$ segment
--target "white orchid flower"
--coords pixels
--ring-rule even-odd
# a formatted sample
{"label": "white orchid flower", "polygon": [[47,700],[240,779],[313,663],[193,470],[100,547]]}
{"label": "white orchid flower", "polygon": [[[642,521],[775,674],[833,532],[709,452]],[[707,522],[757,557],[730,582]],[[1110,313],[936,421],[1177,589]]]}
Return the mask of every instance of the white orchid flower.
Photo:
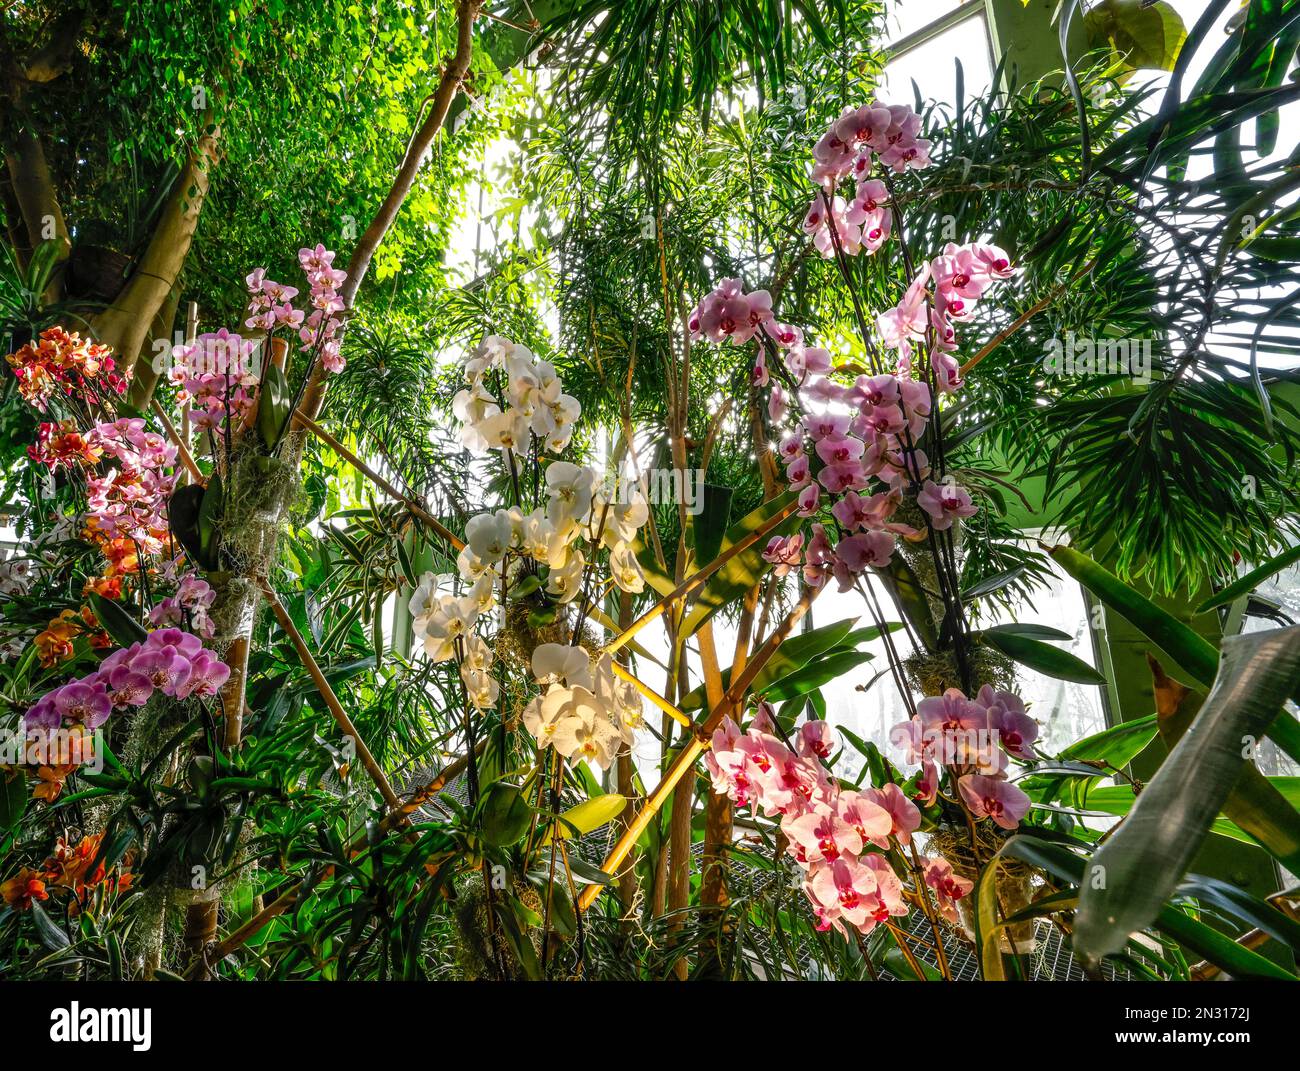
{"label": "white orchid flower", "polygon": [[645,499],[639,492],[634,490],[627,501],[614,500],[606,521],[605,536],[619,542],[631,542],[649,518],[649,507]]}
{"label": "white orchid flower", "polygon": [[620,543],[610,553],[609,563],[611,576],[616,586],[622,591],[634,594],[642,592],[645,587],[645,575],[631,545],[626,543]]}
{"label": "white orchid flower", "polygon": [[542,402],[549,406],[556,403],[562,394],[562,384],[554,368],[550,363],[538,361],[535,366],[535,372],[539,386],[539,394]]}
{"label": "white orchid flower", "polygon": [[533,653],[531,666],[533,674],[540,683],[547,684],[559,679],[569,686],[581,686],[590,688],[592,684],[590,658],[583,648],[552,643],[546,643],[538,646]]}
{"label": "white orchid flower", "polygon": [[567,447],[572,438],[572,427],[561,429],[557,429],[545,437],[544,444],[547,451],[553,454],[559,454]]}
{"label": "white orchid flower", "polygon": [[502,559],[510,548],[514,538],[514,530],[509,512],[505,510],[499,510],[492,514],[480,514],[470,519],[466,526],[466,541],[469,549],[475,558],[486,565],[494,565]]}
{"label": "white orchid flower", "polygon": [[556,461],[548,465],[545,476],[548,495],[547,516],[558,529],[565,521],[585,519],[590,510],[593,491],[594,475],[589,468],[568,462]]}
{"label": "white orchid flower", "polygon": [[508,409],[489,417],[473,426],[488,448],[505,449],[521,452],[526,449],[529,432],[528,421],[518,409]]}
{"label": "white orchid flower", "polygon": [[475,602],[481,615],[489,612],[496,603],[496,575],[490,571],[484,571],[474,580],[467,593]]}
{"label": "white orchid flower", "polygon": [[586,761],[603,769],[609,767],[617,752],[618,734],[596,696],[586,688],[567,689],[550,735],[550,742],[560,754],[570,761]]}
{"label": "white orchid flower", "polygon": [[546,693],[533,699],[523,711],[522,718],[525,726],[543,748],[551,745],[553,737],[563,717],[573,716],[571,705],[572,694],[569,689],[554,684]]}
{"label": "white orchid flower", "polygon": [[530,431],[540,439],[546,440],[558,431],[553,410],[551,406],[544,404],[538,404],[531,409],[530,422]]}
{"label": "white orchid flower", "polygon": [[491,393],[484,384],[478,384],[471,388],[463,389],[453,397],[453,413],[463,424],[476,424],[500,412],[500,407]]}
{"label": "white orchid flower", "polygon": [[478,710],[486,710],[496,705],[500,689],[498,683],[487,671],[468,668],[462,663],[461,674],[469,702]]}
{"label": "white orchid flower", "polygon": [[464,580],[472,582],[477,580],[486,573],[491,574],[492,570],[490,564],[482,561],[474,554],[470,547],[466,545],[459,553],[457,559],[457,567],[460,577]]}
{"label": "white orchid flower", "polygon": [[455,655],[455,643],[470,632],[479,615],[478,602],[471,596],[456,596],[448,595],[442,597],[426,623],[424,644],[426,652],[434,663],[443,661]]}
{"label": "white orchid flower", "polygon": [[469,670],[486,672],[493,662],[495,657],[491,648],[483,638],[476,634],[470,634],[466,639],[464,649],[465,653],[462,663],[462,671]]}
{"label": "white orchid flower", "polygon": [[547,518],[544,510],[540,507],[521,517],[518,540],[522,553],[538,561],[548,561],[551,543],[556,529]]}
{"label": "white orchid flower", "polygon": [[449,584],[451,579],[448,574],[439,574],[429,571],[422,574],[418,585],[408,601],[408,609],[412,616],[416,633],[422,633],[429,617],[437,606],[440,588]]}
{"label": "white orchid flower", "polygon": [[565,563],[561,568],[552,568],[548,575],[546,590],[564,603],[572,601],[581,591],[584,572],[586,565],[585,556],[575,548],[571,548]]}

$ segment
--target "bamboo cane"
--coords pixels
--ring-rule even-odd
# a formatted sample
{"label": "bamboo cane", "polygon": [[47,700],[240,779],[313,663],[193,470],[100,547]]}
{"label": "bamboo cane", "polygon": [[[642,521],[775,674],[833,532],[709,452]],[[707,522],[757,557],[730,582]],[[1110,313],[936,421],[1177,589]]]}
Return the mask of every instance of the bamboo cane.
{"label": "bamboo cane", "polygon": [[632,684],[642,696],[648,700],[661,711],[686,728],[691,729],[694,723],[691,718],[680,709],[653,689],[646,685],[619,663],[613,663],[613,672],[620,678]]}
{"label": "bamboo cane", "polygon": [[358,757],[376,785],[390,809],[401,809],[402,802],[392,788],[387,777],[345,711],[307,646],[303,638],[275,593],[264,579],[258,579],[262,591],[280,626],[289,638],[336,723],[354,743]]}
{"label": "bamboo cane", "polygon": [[187,471],[196,482],[202,484],[207,479],[197,465],[185,442],[166,413],[159,401],[155,398],[151,402],[151,408],[162,424],[168,436],[177,448],[179,458]]}

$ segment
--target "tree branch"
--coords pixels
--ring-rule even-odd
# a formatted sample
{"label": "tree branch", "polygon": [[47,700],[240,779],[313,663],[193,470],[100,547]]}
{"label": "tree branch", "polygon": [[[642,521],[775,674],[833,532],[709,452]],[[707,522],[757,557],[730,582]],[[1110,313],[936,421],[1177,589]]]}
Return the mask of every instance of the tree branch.
{"label": "tree branch", "polygon": [[[395,220],[417,177],[434,139],[443,126],[451,106],[469,69],[472,56],[472,29],[484,0],[460,0],[457,9],[457,45],[453,58],[443,71],[428,115],[410,143],[390,190],[354,250],[347,266],[347,279],[339,293],[345,307],[350,309],[375,253]],[[325,387],[325,371],[319,363],[313,371],[300,408],[312,420],[318,416],[324,399]]]}

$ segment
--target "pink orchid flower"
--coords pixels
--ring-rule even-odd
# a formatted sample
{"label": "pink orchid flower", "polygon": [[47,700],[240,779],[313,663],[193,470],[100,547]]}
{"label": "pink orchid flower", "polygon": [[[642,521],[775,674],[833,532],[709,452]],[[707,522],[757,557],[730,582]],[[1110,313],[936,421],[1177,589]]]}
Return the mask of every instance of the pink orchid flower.
{"label": "pink orchid flower", "polygon": [[843,856],[854,857],[862,851],[863,841],[857,830],[832,809],[817,809],[796,817],[788,816],[781,821],[781,828],[789,841],[789,850],[801,865],[835,861]]}
{"label": "pink orchid flower", "polygon": [[917,503],[931,517],[931,526],[937,530],[946,530],[958,519],[974,515],[977,511],[968,493],[955,483],[936,484],[933,480],[926,480],[917,498]]}
{"label": "pink orchid flower", "polygon": [[1003,829],[1015,830],[1030,807],[1030,799],[1018,787],[1003,779],[976,774],[968,774],[958,779],[958,790],[975,819],[990,818]]}
{"label": "pink orchid flower", "polygon": [[957,906],[958,902],[970,893],[974,886],[974,881],[955,874],[950,863],[942,858],[932,857],[923,859],[924,873],[926,884],[934,890],[936,902],[941,915],[951,923],[960,924],[960,914]]}
{"label": "pink orchid flower", "polygon": [[988,728],[1009,755],[1029,761],[1037,756],[1032,743],[1038,738],[1039,728],[1037,722],[1030,718],[1021,699],[1012,693],[1003,691],[995,692],[990,686],[984,685],[976,697],[976,702],[987,709],[988,717]]}
{"label": "pink orchid flower", "polygon": [[[911,843],[911,835],[919,828],[921,820],[920,810],[904,793],[898,785],[891,782],[877,788],[869,788],[862,793],[863,798],[874,803],[885,811],[889,816],[892,825],[887,833],[905,845]],[[880,843],[881,848],[888,845]]]}

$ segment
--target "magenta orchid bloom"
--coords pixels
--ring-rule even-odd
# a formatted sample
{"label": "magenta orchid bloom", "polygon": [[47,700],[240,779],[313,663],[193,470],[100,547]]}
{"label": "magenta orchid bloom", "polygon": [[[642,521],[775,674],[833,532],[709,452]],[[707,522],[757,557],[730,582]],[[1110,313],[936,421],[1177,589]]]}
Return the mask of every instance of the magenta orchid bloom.
{"label": "magenta orchid bloom", "polygon": [[937,530],[947,530],[958,519],[971,516],[978,510],[973,506],[970,496],[964,489],[953,483],[937,484],[931,480],[926,480],[917,498],[918,503],[931,519],[931,527]]}
{"label": "magenta orchid bloom", "polygon": [[230,675],[230,668],[210,652],[202,649],[190,663],[191,672],[185,682],[177,688],[176,694],[178,698],[186,698],[192,696],[209,696],[217,694]]}
{"label": "magenta orchid bloom", "polygon": [[975,774],[968,774],[958,779],[958,790],[975,819],[990,818],[1003,829],[1015,830],[1030,807],[1030,801],[1024,792],[1008,781],[998,778]]}
{"label": "magenta orchid bloom", "polygon": [[800,516],[809,517],[817,511],[820,498],[820,489],[817,483],[811,483],[800,491],[798,498],[799,507],[798,512]]}
{"label": "magenta orchid bloom", "polygon": [[939,785],[939,769],[933,762],[927,760],[923,762],[915,784],[915,801],[925,806],[933,805],[937,798]]}
{"label": "magenta orchid bloom", "polygon": [[987,709],[988,728],[1008,754],[1021,760],[1031,760],[1037,757],[1032,743],[1038,738],[1039,728],[1037,722],[1030,718],[1021,699],[1012,693],[1003,691],[995,692],[990,686],[984,685],[976,697],[976,702]]}
{"label": "magenta orchid bloom", "polygon": [[959,689],[950,688],[940,697],[932,697],[921,700],[917,705],[917,715],[926,734],[936,734],[944,731],[963,730],[976,730],[984,728],[987,718],[985,709],[965,696]]}
{"label": "magenta orchid bloom", "polygon": [[895,547],[895,538],[886,532],[868,532],[843,538],[835,547],[835,559],[833,571],[839,584],[839,591],[849,591],[854,585],[855,579],[869,568],[883,568],[888,565]]}
{"label": "magenta orchid bloom", "polygon": [[801,532],[789,537],[776,536],[769,541],[762,555],[764,560],[775,565],[773,575],[779,578],[785,576],[793,567],[797,567],[802,559],[804,537]]}
{"label": "magenta orchid bloom", "polygon": [[[129,664],[122,664],[113,668],[106,677],[113,706],[118,707],[144,705],[152,695],[155,689],[150,678]],[[101,677],[104,672],[101,666]]]}
{"label": "magenta orchid bloom", "polygon": [[61,687],[54,695],[53,705],[61,719],[82,725],[87,729],[93,730],[103,724],[111,714],[113,705],[103,681],[89,679],[84,681],[74,681]]}
{"label": "magenta orchid bloom", "polygon": [[174,647],[147,647],[131,662],[131,668],[145,676],[155,687],[166,695],[175,697],[188,679],[192,671],[192,663]]}

